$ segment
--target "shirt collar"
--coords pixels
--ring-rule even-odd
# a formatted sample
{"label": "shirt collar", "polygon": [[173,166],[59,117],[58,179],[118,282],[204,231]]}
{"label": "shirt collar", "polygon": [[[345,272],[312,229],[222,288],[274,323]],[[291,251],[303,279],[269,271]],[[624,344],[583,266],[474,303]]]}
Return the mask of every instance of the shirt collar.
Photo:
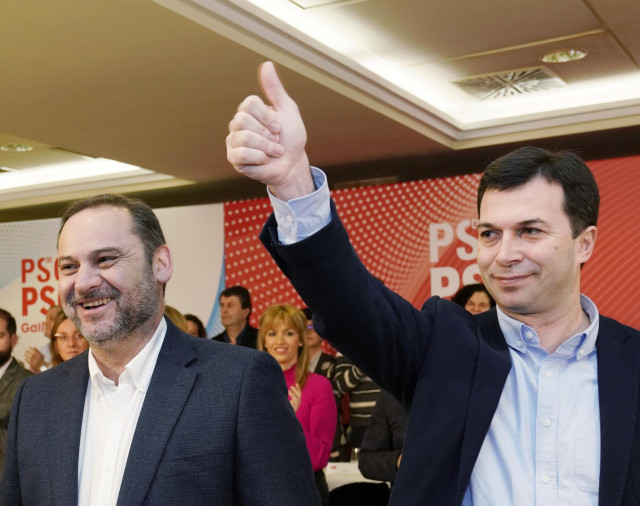
{"label": "shirt collar", "polygon": [[0,369],[0,378],[2,378],[7,370],[13,359],[12,355],[6,362],[6,363],[1,366]]}
{"label": "shirt collar", "polygon": [[[580,302],[583,310],[589,318],[590,324],[586,330],[571,337],[561,344],[554,353],[559,357],[571,358],[575,356],[578,361],[590,355],[595,348],[599,325],[599,314],[596,306],[586,295],[580,294]],[[499,324],[508,346],[521,353],[526,353],[529,347],[539,347],[540,342],[536,332],[533,328],[505,314],[500,308],[496,307]]]}
{"label": "shirt collar", "polygon": [[[125,367],[125,369],[121,375],[119,383],[123,380],[132,382],[137,389],[146,394],[156,363],[159,353],[165,338],[167,327],[166,321],[163,317],[151,339]],[[102,385],[113,384],[111,380],[105,377],[99,367],[94,356],[91,347],[88,354],[88,362],[90,378],[93,387],[102,389]]]}

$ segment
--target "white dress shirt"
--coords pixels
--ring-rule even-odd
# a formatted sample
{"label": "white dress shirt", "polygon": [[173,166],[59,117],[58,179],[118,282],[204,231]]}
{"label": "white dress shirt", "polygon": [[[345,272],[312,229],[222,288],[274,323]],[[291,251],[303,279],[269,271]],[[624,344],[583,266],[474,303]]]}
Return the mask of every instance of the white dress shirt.
{"label": "white dress shirt", "polygon": [[120,489],[132,439],[146,394],[166,332],[166,322],[163,318],[152,338],[126,366],[118,381],[118,385],[104,376],[90,350],[88,354],[88,361],[90,377],[86,394],[80,443],[78,470],[78,504],[82,506],[111,506],[116,504]]}

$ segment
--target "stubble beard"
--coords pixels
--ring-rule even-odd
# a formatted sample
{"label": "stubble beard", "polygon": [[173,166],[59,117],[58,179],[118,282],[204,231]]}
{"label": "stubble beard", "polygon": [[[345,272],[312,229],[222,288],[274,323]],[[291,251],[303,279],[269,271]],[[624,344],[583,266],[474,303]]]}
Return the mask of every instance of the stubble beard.
{"label": "stubble beard", "polygon": [[2,352],[0,352],[0,366],[1,366],[7,363],[12,357],[12,351],[13,347],[10,345],[6,351]]}
{"label": "stubble beard", "polygon": [[88,342],[93,346],[100,348],[110,347],[127,340],[133,333],[147,323],[157,313],[160,297],[156,283],[150,268],[144,274],[140,281],[128,295],[124,295],[118,290],[113,287],[101,288],[82,294],[82,298],[88,299],[99,298],[112,298],[117,307],[115,317],[108,321],[98,320],[92,323],[89,312],[88,321],[83,322],[79,316],[77,310],[76,294],[72,292],[63,303],[64,311]]}

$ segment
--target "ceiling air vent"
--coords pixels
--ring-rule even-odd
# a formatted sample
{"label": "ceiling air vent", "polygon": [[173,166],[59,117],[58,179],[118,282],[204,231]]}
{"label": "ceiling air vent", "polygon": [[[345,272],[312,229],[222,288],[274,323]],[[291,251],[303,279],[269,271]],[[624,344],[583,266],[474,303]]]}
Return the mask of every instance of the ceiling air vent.
{"label": "ceiling air vent", "polygon": [[517,96],[553,88],[565,87],[565,83],[547,69],[543,67],[535,67],[501,72],[471,77],[456,81],[454,84],[480,100],[484,100]]}

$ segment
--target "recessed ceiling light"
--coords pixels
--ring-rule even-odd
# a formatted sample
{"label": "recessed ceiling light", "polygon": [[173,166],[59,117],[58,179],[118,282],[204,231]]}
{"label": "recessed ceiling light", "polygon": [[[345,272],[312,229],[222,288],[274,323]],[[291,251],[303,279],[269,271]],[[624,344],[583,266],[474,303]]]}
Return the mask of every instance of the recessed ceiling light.
{"label": "recessed ceiling light", "polygon": [[0,151],[19,153],[32,151],[34,149],[31,145],[20,143],[7,143],[0,145]]}
{"label": "recessed ceiling light", "polygon": [[568,49],[566,50],[560,50],[551,52],[544,55],[541,58],[542,61],[548,63],[562,63],[574,61],[582,59],[587,56],[587,52],[577,49]]}

